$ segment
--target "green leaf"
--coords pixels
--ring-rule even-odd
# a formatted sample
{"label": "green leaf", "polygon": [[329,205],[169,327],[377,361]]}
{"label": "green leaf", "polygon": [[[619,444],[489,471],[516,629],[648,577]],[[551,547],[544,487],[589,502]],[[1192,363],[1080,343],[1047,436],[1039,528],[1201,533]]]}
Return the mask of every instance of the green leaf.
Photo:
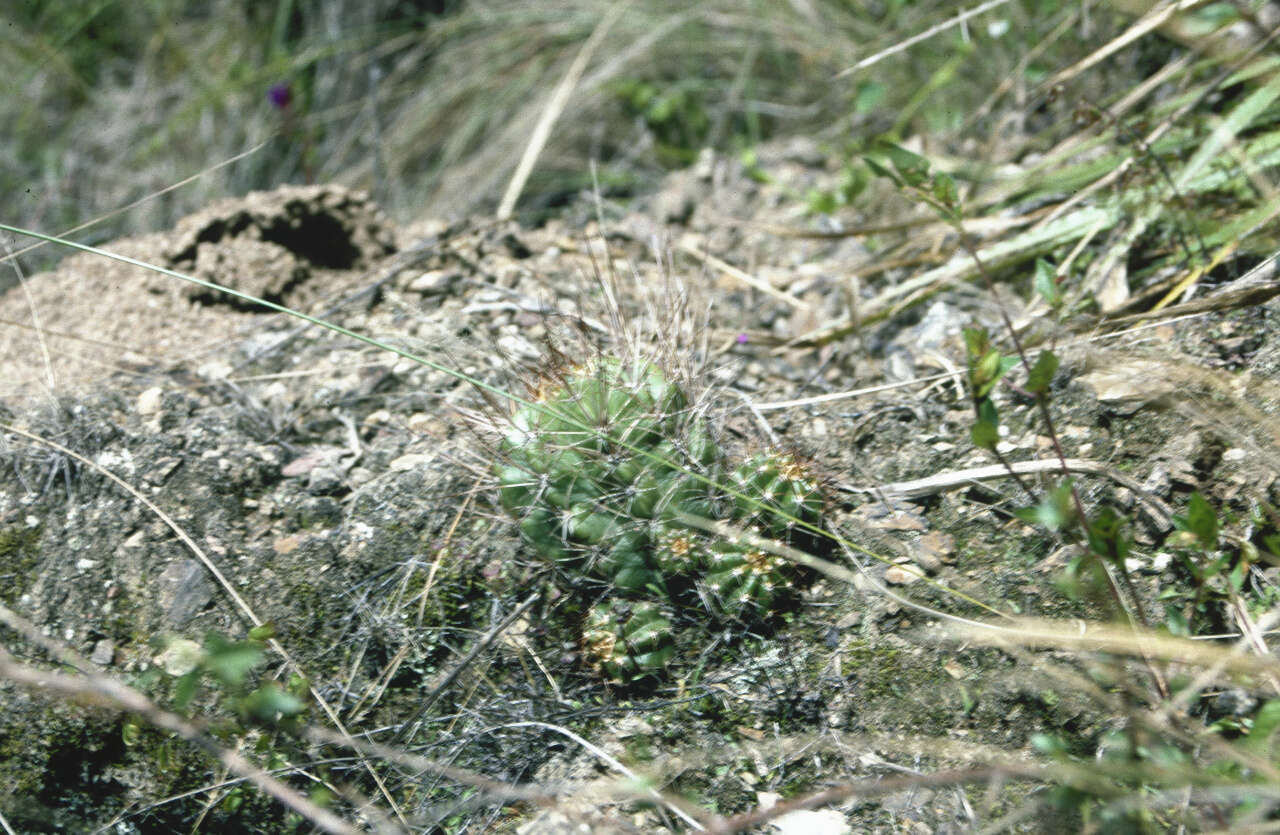
{"label": "green leaf", "polygon": [[259,642],[266,642],[276,637],[277,633],[273,623],[267,622],[255,627],[248,632],[248,640]]}
{"label": "green leaf", "polygon": [[135,717],[129,717],[123,724],[121,730],[122,741],[127,746],[132,746],[137,744],[141,734],[141,722]]}
{"label": "green leaf", "polygon": [[206,638],[206,647],[207,657],[204,663],[205,668],[227,686],[238,686],[242,684],[248,672],[261,660],[263,653],[259,645],[249,642],[230,642],[217,633],[210,633]]}
{"label": "green leaf", "polygon": [[183,711],[189,706],[195,695],[200,680],[201,674],[198,668],[178,678],[175,684],[173,700],[174,707],[179,711]]}
{"label": "green leaf", "polygon": [[954,180],[948,173],[940,172],[934,176],[932,187],[933,195],[939,202],[948,207],[955,207],[959,202],[959,194]]}
{"label": "green leaf", "polygon": [[886,86],[882,83],[874,81],[863,81],[858,84],[853,103],[854,111],[861,114],[869,112],[875,109],[883,99],[887,91]]}
{"label": "green leaf", "polygon": [[1063,301],[1063,297],[1057,282],[1056,268],[1041,257],[1036,263],[1033,284],[1035,292],[1053,308],[1059,307]]}
{"label": "green leaf", "polygon": [[[980,386],[995,382],[999,377],[1001,361],[1000,353],[995,350],[989,350],[980,358],[973,371],[973,380],[976,385]],[[986,394],[985,390],[979,394]]]}
{"label": "green leaf", "polygon": [[1124,519],[1112,508],[1106,507],[1097,515],[1088,528],[1088,540],[1090,548],[1093,553],[1119,567],[1123,567],[1123,563],[1128,553],[1129,543],[1123,532]]}
{"label": "green leaf", "polygon": [[965,345],[970,364],[977,358],[985,354],[989,346],[989,337],[985,328],[965,327],[962,332]]}
{"label": "green leaf", "polygon": [[928,178],[930,165],[927,159],[895,143],[889,142],[882,142],[879,149],[885,154],[896,171],[906,183],[912,186],[920,186]]}
{"label": "green leaf", "polygon": [[1014,356],[1003,356],[993,349],[982,357],[977,366],[972,372],[972,384],[974,388],[974,396],[978,398],[985,398],[1005,374],[1018,363],[1018,358]]}
{"label": "green leaf", "polygon": [[1072,481],[1069,479],[1052,490],[1035,506],[1016,510],[1015,515],[1024,521],[1042,526],[1051,531],[1058,531],[1068,526],[1074,518],[1075,510],[1071,493]]}
{"label": "green leaf", "polygon": [[1036,733],[1031,736],[1030,741],[1032,748],[1042,755],[1056,758],[1065,757],[1068,752],[1068,748],[1060,738],[1045,733]]}
{"label": "green leaf", "polygon": [[257,689],[242,701],[242,708],[256,720],[264,722],[274,722],[294,716],[305,710],[305,704],[298,698],[284,690],[276,682],[270,682]]}
{"label": "green leaf", "polygon": [[1280,700],[1270,700],[1261,707],[1253,720],[1252,728],[1243,743],[1248,749],[1260,753],[1266,752],[1270,743],[1270,739],[1280,727]]}
{"label": "green leaf", "polygon": [[897,175],[882,164],[881,162],[870,156],[864,156],[863,160],[870,170],[878,176],[886,178],[894,182],[900,189],[903,185],[903,181]]}
{"label": "green leaf", "polygon": [[1185,519],[1187,527],[1197,538],[1203,547],[1210,550],[1216,549],[1218,545],[1219,532],[1217,515],[1214,509],[1198,491],[1192,494],[1189,500],[1187,513]]}
{"label": "green leaf", "polygon": [[1241,560],[1234,565],[1228,575],[1228,581],[1235,592],[1240,592],[1248,572],[1247,561]]}
{"label": "green leaf", "polygon": [[990,450],[994,449],[999,439],[998,426],[996,422],[980,418],[973,425],[970,432],[972,441],[976,447]]}
{"label": "green leaf", "polygon": [[1037,394],[1047,392],[1054,376],[1059,366],[1059,360],[1053,352],[1047,349],[1040,352],[1030,372],[1026,386],[1027,391]]}
{"label": "green leaf", "polygon": [[1165,625],[1171,635],[1181,637],[1190,637],[1191,633],[1190,626],[1180,608],[1169,606],[1166,611],[1166,618]]}

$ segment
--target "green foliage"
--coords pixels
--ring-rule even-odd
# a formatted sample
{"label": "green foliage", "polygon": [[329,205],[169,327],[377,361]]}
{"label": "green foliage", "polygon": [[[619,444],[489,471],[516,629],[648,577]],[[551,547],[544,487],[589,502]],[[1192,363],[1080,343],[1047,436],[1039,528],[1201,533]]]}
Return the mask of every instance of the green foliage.
{"label": "green foliage", "polygon": [[1077,516],[1072,497],[1072,481],[1068,479],[1051,490],[1033,507],[1019,509],[1014,513],[1017,517],[1029,523],[1038,524],[1051,531],[1062,531],[1075,522]]}
{"label": "green foliage", "polygon": [[1063,305],[1064,298],[1058,283],[1058,278],[1055,267],[1043,258],[1036,259],[1033,287],[1035,291],[1052,309],[1057,310]]}
{"label": "green foliage", "polygon": [[949,173],[932,171],[930,162],[925,158],[893,142],[882,140],[874,144],[869,153],[864,156],[865,163],[872,172],[893,182],[899,189],[933,208],[941,218],[953,224],[958,224],[962,216],[962,208],[959,191],[953,178]]}
{"label": "green foliage", "polygon": [[692,163],[708,139],[712,125],[704,95],[698,86],[688,81],[666,84],[637,79],[621,79],[613,84],[614,92],[629,114],[642,120],[658,142],[660,156],[670,164],[678,165]]}
{"label": "green foliage", "polygon": [[[1171,586],[1162,591],[1161,599],[1164,604],[1166,625],[1175,635],[1194,635],[1203,630],[1217,631],[1226,621],[1225,611],[1234,603],[1239,602],[1252,566],[1261,556],[1257,547],[1247,541],[1233,539],[1229,545],[1222,533],[1223,521],[1219,513],[1197,490],[1188,499],[1186,513],[1173,516],[1175,530],[1165,542],[1190,583],[1190,588]],[[1267,609],[1275,603],[1275,593],[1263,594],[1259,602]]]}
{"label": "green foliage", "polygon": [[968,380],[975,411],[976,419],[971,429],[971,438],[975,446],[993,451],[999,439],[999,413],[990,394],[999,381],[1017,362],[1017,357],[1004,356],[992,346],[986,328],[965,328],[963,333],[968,359]]}
{"label": "green foliage", "polygon": [[[251,672],[263,662],[266,641],[274,637],[274,629],[269,623],[252,630],[245,640],[232,640],[216,632],[208,632],[202,645],[185,638],[171,637],[166,641],[158,659],[163,670],[173,677],[171,699],[173,707],[180,712],[188,712],[206,682],[211,682],[230,698],[230,706],[242,723],[292,728],[306,711],[307,682],[295,676],[285,687],[272,680],[254,687]],[[136,730],[125,725],[124,736],[126,743],[136,736]]]}
{"label": "green foliage", "polygon": [[805,196],[808,212],[812,214],[831,214],[844,207],[852,205],[856,199],[865,189],[870,179],[867,167],[859,162],[849,161],[842,166],[838,173],[835,187],[831,189],[810,189]]}
{"label": "green foliage", "polygon": [[498,468],[501,504],[517,521],[524,537],[541,557],[561,570],[604,587],[602,598],[586,615],[582,643],[590,664],[614,680],[626,681],[660,671],[675,654],[674,636],[662,607],[689,608],[702,601],[712,614],[725,620],[766,616],[779,602],[792,574],[788,563],[745,541],[714,538],[689,524],[689,518],[718,521],[763,537],[789,541],[797,524],[816,524],[823,508],[818,485],[792,457],[774,453],[756,455],[731,468],[704,420],[690,411],[687,395],[654,361],[604,358],[556,373],[545,380],[536,400],[513,415],[502,446],[504,462]]}

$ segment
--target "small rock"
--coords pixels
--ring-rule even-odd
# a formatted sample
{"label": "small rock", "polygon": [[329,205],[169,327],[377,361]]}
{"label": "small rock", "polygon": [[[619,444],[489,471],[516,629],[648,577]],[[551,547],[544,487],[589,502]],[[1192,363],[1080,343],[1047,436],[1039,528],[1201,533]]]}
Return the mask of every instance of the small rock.
{"label": "small rock", "polygon": [[342,488],[346,469],[336,464],[316,466],[309,474],[307,486],[307,491],[314,496],[323,496],[337,492]]}
{"label": "small rock", "polygon": [[456,282],[460,280],[462,276],[459,272],[451,270],[432,270],[421,274],[409,283],[407,289],[412,292],[416,292],[426,296],[441,295],[448,293]]}
{"label": "small rock", "polygon": [[391,461],[388,466],[390,471],[397,472],[409,471],[425,465],[430,462],[432,456],[420,453],[409,453],[401,456]]}
{"label": "small rock", "polygon": [[926,528],[926,524],[922,517],[900,510],[896,510],[891,514],[873,524],[883,530],[900,531],[921,531]]}
{"label": "small rock", "polygon": [[1099,402],[1107,406],[1120,415],[1132,414],[1145,406],[1170,394],[1175,390],[1176,384],[1169,379],[1162,364],[1134,361],[1121,368],[1105,369],[1091,372],[1078,378],[1080,383],[1090,390]]}
{"label": "small rock", "polygon": [[798,810],[781,815],[770,822],[771,826],[782,835],[846,835],[853,831],[845,817],[839,811],[832,809]]}
{"label": "small rock", "polygon": [[540,358],[540,351],[523,337],[515,334],[509,334],[501,337],[497,340],[497,346],[501,352],[509,357],[518,359],[535,360]]}
{"label": "small rock", "polygon": [[185,626],[212,598],[213,589],[202,564],[196,560],[187,558],[169,564],[159,578],[159,594],[167,622],[174,628]]}
{"label": "small rock", "polygon": [[846,613],[836,622],[836,627],[841,630],[845,630],[857,625],[861,622],[863,615],[862,610],[857,610]]}
{"label": "small rock", "polygon": [[95,664],[102,666],[107,666],[111,664],[114,658],[114,641],[110,639],[104,639],[97,642],[94,647],[90,656],[90,660]]}
{"label": "small rock", "polygon": [[900,565],[892,565],[887,568],[884,575],[884,581],[891,585],[908,585],[916,582],[921,579],[919,572]]}
{"label": "small rock", "polygon": [[331,446],[315,447],[284,466],[281,472],[284,477],[289,478],[308,474],[317,467],[336,460],[350,453],[344,448]]}
{"label": "small rock", "polygon": [[940,563],[951,564],[955,563],[955,541],[953,536],[937,531],[930,531],[922,536],[916,543],[917,549]]}
{"label": "small rock", "polygon": [[162,407],[163,395],[163,389],[157,386],[149,388],[142,392],[138,397],[136,403],[136,410],[140,416],[151,416],[159,413]]}

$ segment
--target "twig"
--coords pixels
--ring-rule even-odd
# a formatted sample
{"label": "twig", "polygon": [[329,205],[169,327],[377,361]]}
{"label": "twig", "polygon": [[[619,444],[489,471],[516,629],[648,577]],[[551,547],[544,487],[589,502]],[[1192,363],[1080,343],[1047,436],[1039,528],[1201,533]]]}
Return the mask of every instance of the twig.
{"label": "twig", "polygon": [[1164,501],[1145,490],[1136,480],[1099,462],[1083,459],[1066,459],[1011,462],[1008,468],[1003,465],[992,465],[936,474],[925,478],[876,486],[836,485],[843,491],[861,493],[884,493],[912,499],[931,495],[960,486],[1008,477],[1010,468],[1016,475],[1027,475],[1066,471],[1105,476],[1134,492],[1157,516],[1162,528],[1167,529],[1172,525],[1173,510]]}
{"label": "twig", "polygon": [[953,376],[950,371],[933,375],[857,389],[783,401],[777,401],[753,404],[753,410],[761,412],[821,404],[923,383],[933,382]]}
{"label": "twig", "polygon": [[788,304],[796,308],[807,308],[806,304],[794,296],[773,286],[718,258],[684,241],[677,243],[679,249],[747,285]]}
{"label": "twig", "polygon": [[536,592],[527,598],[513,611],[481,639],[464,658],[458,662],[428,696],[424,698],[412,715],[401,727],[393,738],[393,743],[397,744],[411,741],[416,724],[449,687],[461,672],[473,662],[492,642],[539,599],[540,593]]}

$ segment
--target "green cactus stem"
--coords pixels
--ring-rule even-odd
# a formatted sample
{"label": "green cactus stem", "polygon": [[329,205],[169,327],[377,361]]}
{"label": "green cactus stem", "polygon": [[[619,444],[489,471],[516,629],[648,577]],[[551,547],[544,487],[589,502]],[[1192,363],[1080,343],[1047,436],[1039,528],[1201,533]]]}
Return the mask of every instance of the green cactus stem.
{"label": "green cactus stem", "polygon": [[742,619],[758,616],[768,611],[776,601],[788,591],[791,575],[786,561],[763,550],[740,542],[721,540],[711,545],[707,559],[708,564],[702,583],[704,595],[715,612],[729,618]]}
{"label": "green cactus stem", "polygon": [[791,456],[775,453],[766,453],[753,456],[733,470],[732,475],[738,518],[746,524],[761,526],[771,537],[784,538],[795,525],[794,520],[810,524],[816,523],[822,512],[822,499],[818,484]]}
{"label": "green cactus stem", "polygon": [[619,683],[641,678],[662,670],[677,651],[669,611],[693,611],[701,600],[714,618],[741,621],[766,617],[786,599],[798,575],[786,561],[737,538],[714,537],[689,526],[688,516],[714,520],[763,538],[796,543],[797,524],[816,525],[823,509],[819,485],[790,455],[763,452],[730,469],[704,420],[692,412],[685,394],[654,362],[601,358],[544,379],[530,403],[515,411],[502,444],[503,461],[497,468],[501,506],[517,520],[522,534],[538,553],[579,585],[592,580],[601,600],[585,617],[581,639],[584,654],[593,668]]}
{"label": "green cactus stem", "polygon": [[[703,421],[688,416],[685,393],[651,362],[628,363],[604,357],[592,365],[571,369],[543,384],[537,403],[518,409],[501,448],[507,461],[498,471],[502,507],[518,519],[523,534],[543,557],[566,568],[588,563],[590,572],[629,591],[663,585],[650,565],[650,534],[635,522],[652,519],[661,525],[679,512],[712,517],[719,497],[710,484],[721,455]],[[608,543],[604,557],[597,552]]]}
{"label": "green cactus stem", "polygon": [[612,680],[622,683],[660,672],[671,659],[675,648],[671,623],[664,615],[661,607],[657,603],[613,600],[595,606],[589,611],[583,628],[582,645],[584,655],[590,665]]}

